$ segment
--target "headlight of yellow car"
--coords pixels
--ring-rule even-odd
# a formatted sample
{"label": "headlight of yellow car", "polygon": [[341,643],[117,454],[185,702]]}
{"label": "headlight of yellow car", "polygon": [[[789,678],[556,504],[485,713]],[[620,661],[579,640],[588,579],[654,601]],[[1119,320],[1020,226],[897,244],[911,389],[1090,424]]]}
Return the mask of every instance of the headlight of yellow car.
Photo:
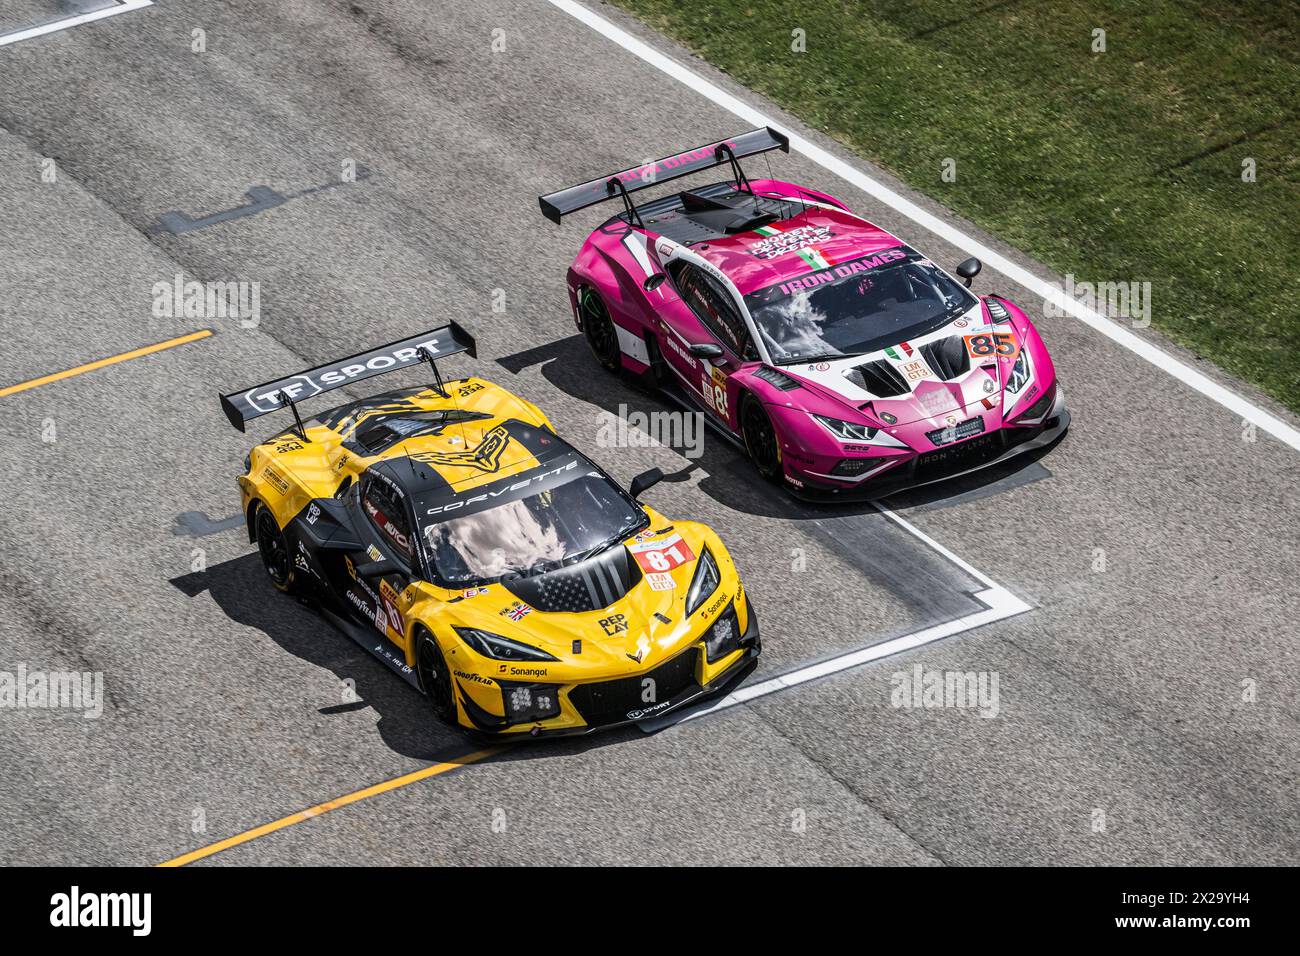
{"label": "headlight of yellow car", "polygon": [[710,595],[716,591],[720,584],[720,575],[716,562],[707,546],[703,550],[686,596],[686,613],[688,617],[696,611]]}
{"label": "headlight of yellow car", "polygon": [[557,661],[558,659],[546,652],[532,646],[476,628],[467,628],[455,627],[455,631],[469,646],[484,657],[506,661]]}

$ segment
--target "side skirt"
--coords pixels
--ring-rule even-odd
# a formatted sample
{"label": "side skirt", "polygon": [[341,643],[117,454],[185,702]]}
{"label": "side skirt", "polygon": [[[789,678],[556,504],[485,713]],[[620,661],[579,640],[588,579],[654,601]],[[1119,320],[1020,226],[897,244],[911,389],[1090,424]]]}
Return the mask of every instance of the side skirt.
{"label": "side skirt", "polygon": [[670,377],[656,388],[656,392],[670,403],[688,412],[702,414],[707,427],[716,434],[725,439],[734,447],[740,450],[742,454],[748,455],[743,440],[719,422],[713,414],[694,399],[684,388],[677,384],[672,372],[670,370]]}
{"label": "side skirt", "polygon": [[366,629],[337,613],[325,604],[319,602],[315,604],[316,610],[331,624],[366,650],[414,688],[422,693],[415,669],[407,665],[399,649],[385,636],[372,629]]}

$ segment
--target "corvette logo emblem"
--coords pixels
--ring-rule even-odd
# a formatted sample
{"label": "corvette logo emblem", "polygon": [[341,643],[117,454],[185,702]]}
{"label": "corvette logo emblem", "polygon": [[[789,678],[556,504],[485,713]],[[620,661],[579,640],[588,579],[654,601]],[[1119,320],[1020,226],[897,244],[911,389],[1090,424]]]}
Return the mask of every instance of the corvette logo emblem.
{"label": "corvette logo emblem", "polygon": [[641,663],[643,659],[650,649],[650,643],[644,635],[637,640],[637,647],[635,655],[631,653],[626,653],[626,657],[637,663]]}
{"label": "corvette logo emblem", "polygon": [[434,452],[418,453],[411,456],[416,459],[430,464],[472,468],[485,473],[493,473],[499,469],[501,456],[510,441],[510,436],[504,425],[499,425],[485,434],[481,442],[474,448],[456,452]]}

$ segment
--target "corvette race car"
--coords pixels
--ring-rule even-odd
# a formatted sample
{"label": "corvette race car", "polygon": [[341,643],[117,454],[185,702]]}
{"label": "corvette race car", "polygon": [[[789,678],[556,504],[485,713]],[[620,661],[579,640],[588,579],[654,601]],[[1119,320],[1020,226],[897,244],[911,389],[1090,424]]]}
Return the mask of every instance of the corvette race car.
{"label": "corvette race car", "polygon": [[[715,428],[744,448],[762,476],[804,497],[826,499],[871,497],[954,477],[1054,442],[1070,422],[1051,359],[1033,323],[1017,305],[995,295],[975,296],[968,289],[981,264],[969,258],[955,269],[964,285],[904,241],[849,212],[842,202],[826,194],[774,179],[749,181],[738,160],[789,146],[787,136],[762,128],[540,197],[541,210],[551,221],[605,200],[622,199],[623,210],[590,233],[567,274],[573,316],[598,362],[612,372],[631,374],[701,410]],[[730,179],[634,205],[631,192],[727,163]]]}
{"label": "corvette race car", "polygon": [[[479,377],[443,382],[434,359],[475,350],[473,338],[454,324],[220,398],[234,427],[283,407],[293,413],[294,427],[254,447],[238,480],[248,533],[275,588],[311,599],[330,620],[430,699],[437,717],[463,728],[499,736],[579,733],[660,716],[723,687],[742,673],[761,650],[757,622],[728,551],[710,527],[668,519],[635,499],[663,475],[656,469],[636,477],[628,493],[559,436],[541,410]],[[322,392],[423,362],[431,366],[435,384],[393,391],[344,404],[304,423],[297,405]]]}

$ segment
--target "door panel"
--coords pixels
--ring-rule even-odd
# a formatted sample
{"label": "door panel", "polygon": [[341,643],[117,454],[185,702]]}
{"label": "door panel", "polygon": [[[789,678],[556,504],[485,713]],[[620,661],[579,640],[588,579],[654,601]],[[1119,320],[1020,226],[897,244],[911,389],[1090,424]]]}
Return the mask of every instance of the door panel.
{"label": "door panel", "polygon": [[670,274],[677,283],[691,326],[701,337],[691,341],[715,343],[724,353],[714,360],[702,360],[687,356],[692,362],[682,360],[692,396],[698,399],[709,414],[735,432],[737,428],[736,402],[738,388],[730,379],[753,349],[741,313],[724,284],[688,262],[677,262],[670,269]]}
{"label": "door panel", "polygon": [[677,307],[668,314],[661,315],[660,338],[663,357],[678,381],[694,399],[701,402],[705,401],[701,386],[702,378],[708,378],[708,363],[690,354],[687,350],[690,345],[702,343],[717,343],[712,334],[705,328],[688,308],[678,300]]}
{"label": "door panel", "polygon": [[[353,500],[354,522],[362,548],[342,553],[342,569],[338,579],[348,612],[360,623],[375,630],[400,647],[406,649],[401,595],[411,582],[413,575],[406,549],[413,524],[404,499],[399,497],[388,479],[377,480],[367,474],[362,480],[360,491]],[[360,569],[384,558],[398,566],[396,571],[381,575],[364,574]]]}

